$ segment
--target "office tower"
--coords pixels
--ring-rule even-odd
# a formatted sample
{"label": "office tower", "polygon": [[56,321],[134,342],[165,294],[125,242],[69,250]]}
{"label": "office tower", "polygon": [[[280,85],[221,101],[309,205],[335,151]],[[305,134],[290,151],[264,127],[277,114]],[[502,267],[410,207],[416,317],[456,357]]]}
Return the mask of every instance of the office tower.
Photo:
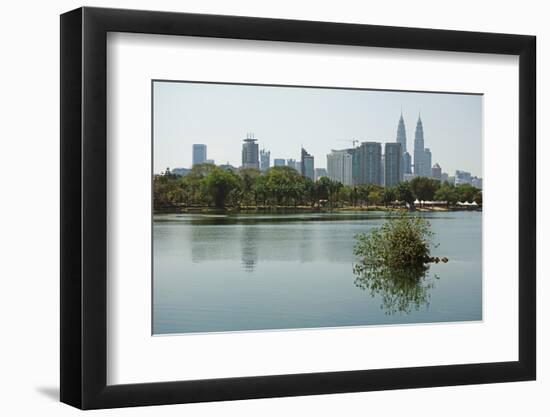
{"label": "office tower", "polygon": [[398,125],[396,138],[396,142],[401,144],[402,155],[401,164],[401,174],[407,173],[411,173],[411,157],[407,150],[407,145],[406,130],[404,121],[402,113],[401,113]]}
{"label": "office tower", "polygon": [[307,152],[303,147],[301,150],[301,167],[300,165],[302,175],[313,180],[314,180],[314,157]]}
{"label": "office tower", "polygon": [[412,174],[412,164],[411,155],[407,152],[405,152],[404,151],[402,161],[403,159],[403,170],[402,168],[403,174]]}
{"label": "office tower", "polygon": [[396,142],[401,144],[401,148],[403,153],[407,152],[406,137],[406,131],[403,116],[401,112],[400,120],[399,118],[396,138]]}
{"label": "office tower", "polygon": [[380,185],[384,185],[385,183],[385,155],[383,154],[381,155],[380,174]]}
{"label": "office tower", "polygon": [[192,163],[193,165],[205,163],[207,159],[207,146],[204,144],[193,144],[192,147]]}
{"label": "office tower", "polygon": [[330,154],[327,155],[327,174],[330,179],[334,181],[337,181],[345,185],[352,185],[353,181],[352,176],[353,172],[352,168],[353,164],[353,155],[347,150],[332,150]]}
{"label": "office tower", "polygon": [[360,147],[356,147],[358,148],[352,148],[348,149],[348,151],[352,156],[352,185],[359,185],[360,183],[360,155],[361,157]]}
{"label": "office tower", "polygon": [[323,177],[328,177],[327,169],[323,168],[315,168],[315,181]]}
{"label": "office tower", "polygon": [[426,172],[426,168],[424,146],[424,138],[423,127],[421,119],[419,114],[415,132],[413,161],[414,165],[414,174],[417,176],[425,176]]}
{"label": "office tower", "polygon": [[287,166],[288,166],[294,169],[299,172],[301,172],[299,164],[299,162],[294,159],[290,158],[286,161]]}
{"label": "office tower", "polygon": [[431,152],[429,148],[425,148],[424,153],[425,172],[424,172],[423,176],[427,177],[431,177],[432,171],[431,173],[432,161],[432,156]]}
{"label": "office tower", "polygon": [[381,143],[377,142],[362,142],[357,151],[357,184],[371,184],[382,185],[381,178],[382,155],[381,148]]}
{"label": "office tower", "polygon": [[442,172],[441,175],[441,183],[443,183],[449,180],[449,176],[448,173]]}
{"label": "office tower", "polygon": [[471,173],[466,171],[456,170],[454,180],[455,185],[466,184],[471,184],[472,180],[472,178]]}
{"label": "office tower", "polygon": [[437,163],[433,165],[431,174],[432,178],[436,179],[440,181],[441,181],[442,177],[442,170],[439,164]]}
{"label": "office tower", "polygon": [[482,179],[476,176],[472,178],[471,183],[474,187],[481,189],[483,188],[482,184],[483,185]]}
{"label": "office tower", "polygon": [[215,163],[216,162],[212,159],[208,159],[204,162],[207,164],[211,164],[214,165]]}
{"label": "office tower", "polygon": [[274,161],[274,167],[286,166],[285,165],[285,159],[281,158],[274,158],[273,163]]}
{"label": "office tower", "polygon": [[253,136],[249,134],[246,139],[243,140],[244,142],[242,146],[242,168],[252,168],[259,169],[259,147],[257,143],[256,144],[257,139],[253,138]]}
{"label": "office tower", "polygon": [[395,185],[402,181],[403,177],[402,166],[402,152],[401,143],[396,142],[394,143],[385,143],[384,160],[384,183],[386,187],[390,187]]}
{"label": "office tower", "polygon": [[263,149],[260,152],[260,170],[264,172],[268,170],[270,166],[270,151]]}

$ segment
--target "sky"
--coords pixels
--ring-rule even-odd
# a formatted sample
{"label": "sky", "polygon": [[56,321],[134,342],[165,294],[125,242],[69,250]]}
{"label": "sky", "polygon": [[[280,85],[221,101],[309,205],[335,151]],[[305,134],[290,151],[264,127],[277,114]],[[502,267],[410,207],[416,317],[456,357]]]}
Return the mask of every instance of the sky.
{"label": "sky", "polygon": [[252,132],[260,147],[271,151],[271,166],[274,158],[299,159],[302,146],[315,157],[315,168],[326,168],[326,156],[332,149],[352,148],[352,140],[362,141],[395,142],[398,122],[402,110],[407,134],[407,150],[413,155],[415,126],[420,114],[423,123],[425,146],[432,151],[432,164],[439,163],[443,171],[453,175],[456,170],[465,170],[482,177],[482,95],[438,93],[317,88],[154,81],[153,102],[154,173],[158,173],[167,168],[190,168],[192,164],[192,144],[198,143],[207,144],[207,158],[214,160],[216,164],[229,163],[237,167],[241,165],[242,140]]}

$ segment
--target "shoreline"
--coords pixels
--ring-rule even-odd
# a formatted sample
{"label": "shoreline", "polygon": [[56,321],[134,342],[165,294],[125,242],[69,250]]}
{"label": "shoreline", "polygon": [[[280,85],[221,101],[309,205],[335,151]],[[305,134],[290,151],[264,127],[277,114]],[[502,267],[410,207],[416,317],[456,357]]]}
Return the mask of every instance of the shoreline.
{"label": "shoreline", "polygon": [[214,214],[219,213],[257,213],[286,214],[294,212],[317,213],[346,212],[344,211],[362,211],[395,212],[399,211],[422,212],[440,212],[463,211],[482,211],[482,207],[463,207],[459,206],[443,207],[439,206],[431,207],[418,207],[413,210],[408,210],[404,207],[380,206],[357,206],[337,207],[331,208],[323,207],[295,206],[278,206],[274,207],[270,206],[245,206],[237,208],[228,208],[222,209],[210,207],[173,207],[157,208],[153,209],[153,215],[162,214],[208,213]]}

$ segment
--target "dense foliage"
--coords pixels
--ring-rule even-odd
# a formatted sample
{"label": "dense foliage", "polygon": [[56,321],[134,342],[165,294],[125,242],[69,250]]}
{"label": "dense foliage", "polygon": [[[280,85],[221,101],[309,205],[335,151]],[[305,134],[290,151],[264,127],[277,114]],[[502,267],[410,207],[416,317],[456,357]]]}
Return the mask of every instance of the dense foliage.
{"label": "dense foliage", "polygon": [[429,268],[428,264],[434,258],[430,258],[430,247],[434,236],[428,221],[418,216],[409,216],[405,212],[391,218],[380,227],[372,229],[368,234],[363,233],[356,235],[356,244],[354,248],[354,254],[359,257],[359,261],[354,265],[355,285],[364,290],[368,290],[372,296],[379,295],[382,301],[382,306],[388,315],[400,312],[408,313],[413,309],[418,309],[429,302],[429,291],[434,285],[428,274]]}
{"label": "dense foliage", "polygon": [[421,177],[415,178],[409,182],[402,182],[393,187],[384,187],[371,184],[347,186],[323,176],[315,182],[301,175],[295,170],[289,167],[274,167],[264,172],[249,168],[234,170],[226,169],[210,164],[201,164],[193,167],[190,173],[184,176],[175,175],[168,169],[161,175],[155,175],[153,184],[154,204],[155,209],[185,207],[241,208],[262,206],[267,207],[283,206],[288,207],[304,206],[315,207],[332,207],[389,205],[396,201],[412,203],[416,200],[442,200],[454,204],[458,201],[475,201],[481,204],[482,199],[480,190],[469,185],[456,186],[446,183],[440,184],[437,180]]}
{"label": "dense foliage", "polygon": [[361,233],[356,235],[356,244],[354,248],[354,254],[361,258],[362,263],[367,266],[395,268],[397,269],[421,266],[430,259],[430,247],[433,237],[429,222],[420,216],[410,216],[403,213],[393,218],[391,218],[381,226],[373,229],[368,233]]}

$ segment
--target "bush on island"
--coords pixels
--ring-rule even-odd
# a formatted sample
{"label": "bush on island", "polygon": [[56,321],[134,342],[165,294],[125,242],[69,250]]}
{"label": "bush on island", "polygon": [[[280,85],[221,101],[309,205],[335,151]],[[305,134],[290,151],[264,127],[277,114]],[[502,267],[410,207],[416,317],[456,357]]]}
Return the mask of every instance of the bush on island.
{"label": "bush on island", "polygon": [[417,216],[410,216],[405,213],[401,213],[392,218],[381,226],[373,229],[368,233],[360,233],[355,236],[356,242],[354,249],[354,254],[362,259],[363,264],[373,267],[385,267],[398,269],[412,267],[417,267],[426,263],[439,261],[439,258],[431,258],[430,253],[430,247],[433,242],[434,234],[431,230],[430,223],[424,218]]}

